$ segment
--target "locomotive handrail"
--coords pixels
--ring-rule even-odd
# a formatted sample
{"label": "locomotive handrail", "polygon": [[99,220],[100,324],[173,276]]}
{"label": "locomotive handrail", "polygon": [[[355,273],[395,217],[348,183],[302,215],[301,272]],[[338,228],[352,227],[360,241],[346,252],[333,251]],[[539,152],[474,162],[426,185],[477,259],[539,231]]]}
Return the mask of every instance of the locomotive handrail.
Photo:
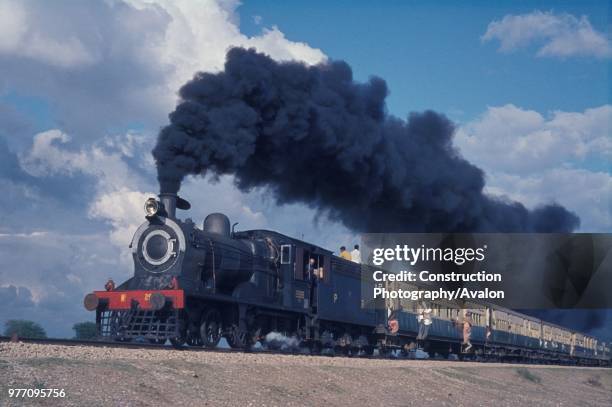
{"label": "locomotive handrail", "polygon": [[212,267],[213,285],[213,289],[216,290],[216,275],[215,260],[215,256],[214,245],[212,239],[208,238],[211,250],[212,258]]}

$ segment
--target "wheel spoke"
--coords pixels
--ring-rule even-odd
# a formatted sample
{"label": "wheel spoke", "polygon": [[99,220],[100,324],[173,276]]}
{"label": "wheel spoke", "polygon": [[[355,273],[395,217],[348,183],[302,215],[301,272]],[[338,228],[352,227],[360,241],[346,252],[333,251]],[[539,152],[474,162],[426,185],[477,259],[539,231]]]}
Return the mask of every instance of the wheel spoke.
{"label": "wheel spoke", "polygon": [[218,343],[221,338],[221,319],[219,313],[215,310],[209,310],[203,318],[202,323],[200,327],[200,335],[202,339],[203,345],[207,347],[215,347]]}

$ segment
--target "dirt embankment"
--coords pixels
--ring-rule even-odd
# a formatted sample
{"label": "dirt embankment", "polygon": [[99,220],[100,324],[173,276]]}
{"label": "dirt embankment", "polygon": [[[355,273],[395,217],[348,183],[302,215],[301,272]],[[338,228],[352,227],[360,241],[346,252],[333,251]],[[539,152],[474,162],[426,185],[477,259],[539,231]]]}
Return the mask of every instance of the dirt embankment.
{"label": "dirt embankment", "polygon": [[[523,406],[529,405],[572,406],[581,405],[612,406],[612,369],[449,362],[440,361],[376,360],[284,355],[248,354],[227,354],[208,352],[185,352],[170,350],[144,350],[7,343],[0,346],[0,405],[141,406],[161,405],[184,406],[202,405],[215,406],[251,405],[256,406],[379,406],[472,406],[476,405]],[[66,397],[62,399],[14,399],[8,397],[8,388],[52,388],[65,389]]]}

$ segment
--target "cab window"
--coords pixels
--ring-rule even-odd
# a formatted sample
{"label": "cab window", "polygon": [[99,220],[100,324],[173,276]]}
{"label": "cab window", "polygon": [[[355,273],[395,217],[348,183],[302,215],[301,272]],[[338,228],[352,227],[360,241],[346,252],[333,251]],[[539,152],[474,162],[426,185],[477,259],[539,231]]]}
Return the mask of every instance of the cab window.
{"label": "cab window", "polygon": [[325,258],[329,256],[318,254],[305,250],[302,259],[301,266],[301,273],[296,272],[296,279],[299,274],[302,280],[306,278],[306,271],[308,270],[311,259],[314,260],[313,266],[312,266],[318,279],[327,281],[328,275],[329,261]]}
{"label": "cab window", "polygon": [[281,258],[280,260],[281,264],[290,264],[291,260],[291,245],[281,245]]}

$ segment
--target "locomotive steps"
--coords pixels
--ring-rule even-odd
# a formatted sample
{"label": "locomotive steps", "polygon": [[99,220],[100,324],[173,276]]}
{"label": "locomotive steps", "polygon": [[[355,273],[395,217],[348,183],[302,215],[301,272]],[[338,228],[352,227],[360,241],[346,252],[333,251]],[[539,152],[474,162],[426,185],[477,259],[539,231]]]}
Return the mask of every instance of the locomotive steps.
{"label": "locomotive steps", "polygon": [[324,405],[328,406],[353,405],[489,405],[496,399],[502,405],[608,405],[612,395],[612,369],[499,364],[459,363],[447,361],[418,361],[348,358],[249,353],[189,352],[153,348],[137,349],[26,343],[0,343],[0,405],[6,405],[8,388],[48,387],[65,389],[67,398],[57,405],[285,405]]}

